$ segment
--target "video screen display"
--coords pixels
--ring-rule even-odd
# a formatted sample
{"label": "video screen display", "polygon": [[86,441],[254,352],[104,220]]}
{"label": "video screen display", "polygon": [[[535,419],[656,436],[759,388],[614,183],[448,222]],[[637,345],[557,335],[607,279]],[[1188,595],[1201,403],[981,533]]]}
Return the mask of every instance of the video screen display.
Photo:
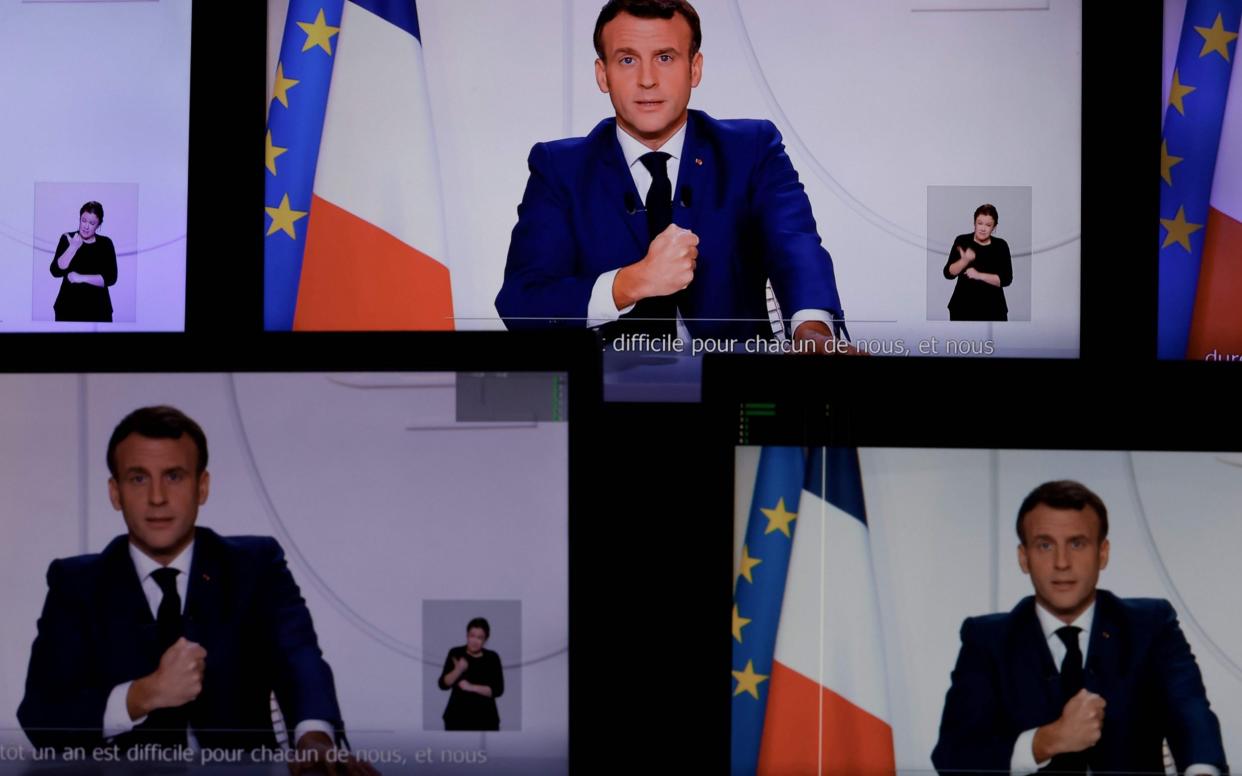
{"label": "video screen display", "polygon": [[567,373],[292,372],[288,373],[0,374],[3,515],[4,627],[0,651],[0,771],[151,772],[152,768],[283,774],[318,752],[384,773],[567,773],[569,767],[568,446]]}
{"label": "video screen display", "polygon": [[[700,0],[694,6],[701,47],[687,15],[645,20],[625,13],[603,23],[596,50],[597,3],[418,2],[399,13],[372,2],[269,0],[264,326],[270,330],[596,328],[605,341],[606,399],[698,401],[702,355],[713,352],[802,352],[845,347],[885,356],[1075,357],[1079,354],[1083,8],[1076,0],[891,0],[864,4]],[[669,39],[648,51],[629,37],[648,29]]]}
{"label": "video screen display", "polygon": [[179,331],[185,327],[187,188],[188,163],[191,3],[47,0],[3,0],[0,4],[0,63],[7,120],[0,129],[0,147],[4,148],[4,174],[0,178],[0,332]]}
{"label": "video screen display", "polygon": [[1236,172],[1242,168],[1242,80],[1236,76],[1237,44],[1242,6],[1236,2],[1205,2],[1201,0],[1164,0],[1162,133],[1161,137],[1158,354],[1160,358],[1217,361],[1242,361],[1242,317],[1237,313],[1242,301],[1242,182]]}
{"label": "video screen display", "polygon": [[1035,449],[786,447],[742,445],[734,451],[731,763],[735,771],[822,773],[1032,772],[1044,766],[1081,772],[1178,773],[1198,764],[1221,774],[1242,755],[1242,640],[1231,590],[1231,550],[1241,542],[1236,505],[1242,502],[1241,458],[1237,453]]}

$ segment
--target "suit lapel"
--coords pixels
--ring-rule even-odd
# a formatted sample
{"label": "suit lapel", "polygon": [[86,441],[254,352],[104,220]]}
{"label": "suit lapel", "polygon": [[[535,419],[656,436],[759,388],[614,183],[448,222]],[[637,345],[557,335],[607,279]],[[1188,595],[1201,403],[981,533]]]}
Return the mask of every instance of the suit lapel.
{"label": "suit lapel", "polygon": [[1108,698],[1113,688],[1120,686],[1122,679],[1121,673],[1126,663],[1124,652],[1126,648],[1122,623],[1118,610],[1119,604],[1113,595],[1107,591],[1099,590],[1097,594],[1096,607],[1088,649],[1085,676],[1085,688]]}
{"label": "suit lapel", "polygon": [[1014,611],[1017,620],[1015,648],[1020,656],[1016,665],[1029,676],[1035,686],[1029,696],[1033,702],[1038,701],[1039,707],[1038,719],[1050,721],[1059,717],[1063,707],[1059,668],[1054,662],[1036,612],[1034,598],[1028,597],[1018,604]]}
{"label": "suit lapel", "polygon": [[692,111],[688,116],[681,158],[679,163],[677,189],[674,193],[673,222],[683,228],[694,231],[697,215],[708,190],[703,184],[707,159],[698,136],[696,116]]}
{"label": "suit lapel", "polygon": [[601,161],[598,181],[604,191],[602,199],[606,208],[617,213],[634,240],[640,256],[645,254],[649,245],[647,222],[643,199],[638,192],[616,135],[615,119],[602,121],[592,133],[593,146]]}
{"label": "suit lapel", "polygon": [[103,570],[99,592],[99,612],[106,612],[105,630],[114,635],[107,640],[114,653],[111,659],[122,676],[131,677],[146,674],[159,660],[158,637],[156,623],[128,549],[128,536],[121,536],[111,542],[101,554]]}
{"label": "suit lapel", "polygon": [[188,581],[184,623],[186,638],[200,644],[205,643],[212,631],[212,625],[220,620],[222,603],[221,590],[226,580],[222,572],[220,539],[214,532],[204,528],[197,528],[194,553]]}
{"label": "suit lapel", "polygon": [[155,622],[132,559],[129,554],[127,537],[123,536],[112,541],[102,553],[105,571],[104,575],[105,585],[111,588],[106,592],[107,600],[115,602],[116,621],[154,628]]}

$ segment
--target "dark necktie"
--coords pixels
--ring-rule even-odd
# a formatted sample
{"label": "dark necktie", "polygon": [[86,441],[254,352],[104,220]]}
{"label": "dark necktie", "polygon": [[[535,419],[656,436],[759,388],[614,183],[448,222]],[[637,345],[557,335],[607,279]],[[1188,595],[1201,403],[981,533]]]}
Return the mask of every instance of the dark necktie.
{"label": "dark necktie", "polygon": [[162,594],[156,617],[159,646],[161,656],[182,634],[182,622],[181,599],[176,586],[176,578],[180,572],[172,568],[162,568],[152,572],[152,577],[161,590]]}
{"label": "dark necktie", "polygon": [[[1062,706],[1084,688],[1084,677],[1083,656],[1079,643],[1078,635],[1082,629],[1072,626],[1064,626],[1055,632],[1066,647],[1066,653],[1060,668],[1060,677],[1062,693]],[[1086,751],[1056,755],[1047,770],[1051,772],[1083,774],[1087,772],[1088,760]]]}
{"label": "dark necktie", "polygon": [[[648,152],[638,159],[650,173],[653,179],[645,201],[649,239],[649,243],[672,224],[673,218],[672,188],[667,169],[667,163],[671,156],[663,152]],[[677,306],[674,296],[647,298],[639,301],[627,317],[659,320],[635,321],[635,326],[626,328],[626,332],[643,332],[655,337],[676,333],[675,321]]]}
{"label": "dark necktie", "polygon": [[1083,657],[1079,644],[1078,635],[1082,629],[1072,626],[1066,626],[1057,630],[1056,634],[1065,645],[1067,652],[1060,669],[1063,703],[1067,702],[1084,687]]}
{"label": "dark necktie", "polygon": [[[176,578],[180,572],[176,569],[164,567],[153,572],[152,577],[161,590],[162,596],[157,612],[156,620],[159,651],[161,657],[183,634],[182,602],[176,586]],[[150,714],[145,725],[153,731],[153,740],[166,747],[185,746],[187,742],[186,731],[188,720],[187,707],[158,709]]]}

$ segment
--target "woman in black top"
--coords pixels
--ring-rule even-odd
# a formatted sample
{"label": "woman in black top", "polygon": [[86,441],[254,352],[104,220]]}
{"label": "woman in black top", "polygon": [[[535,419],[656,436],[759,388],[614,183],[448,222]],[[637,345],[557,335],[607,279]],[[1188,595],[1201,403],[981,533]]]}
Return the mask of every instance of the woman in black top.
{"label": "woman in black top", "polygon": [[944,278],[956,280],[956,286],[948,305],[951,321],[1007,321],[1007,306],[1002,288],[1012,283],[1012,263],[1007,241],[991,235],[998,222],[997,210],[992,204],[983,204],[974,213],[975,232],[956,236],[944,269]]}
{"label": "woman in black top", "polygon": [[117,279],[116,255],[112,241],[108,237],[95,233],[103,220],[103,209],[100,203],[92,201],[82,205],[78,231],[64,234],[60,238],[50,269],[52,275],[63,279],[54,307],[56,321],[111,322],[113,312],[108,287],[114,285]]}
{"label": "woman in black top", "polygon": [[499,730],[499,718],[495,699],[503,695],[504,683],[501,662],[498,654],[482,647],[490,636],[490,626],[485,618],[474,618],[467,625],[467,645],[450,648],[438,686],[443,690],[451,690],[449,701],[443,715],[446,730]]}

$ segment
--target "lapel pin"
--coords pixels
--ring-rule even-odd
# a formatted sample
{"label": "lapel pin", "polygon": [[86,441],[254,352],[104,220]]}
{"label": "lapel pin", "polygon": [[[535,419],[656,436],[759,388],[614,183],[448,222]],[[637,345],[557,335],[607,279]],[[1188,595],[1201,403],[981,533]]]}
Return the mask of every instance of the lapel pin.
{"label": "lapel pin", "polygon": [[696,158],[695,160],[695,164],[701,167],[704,163],[702,159],[700,158]]}

